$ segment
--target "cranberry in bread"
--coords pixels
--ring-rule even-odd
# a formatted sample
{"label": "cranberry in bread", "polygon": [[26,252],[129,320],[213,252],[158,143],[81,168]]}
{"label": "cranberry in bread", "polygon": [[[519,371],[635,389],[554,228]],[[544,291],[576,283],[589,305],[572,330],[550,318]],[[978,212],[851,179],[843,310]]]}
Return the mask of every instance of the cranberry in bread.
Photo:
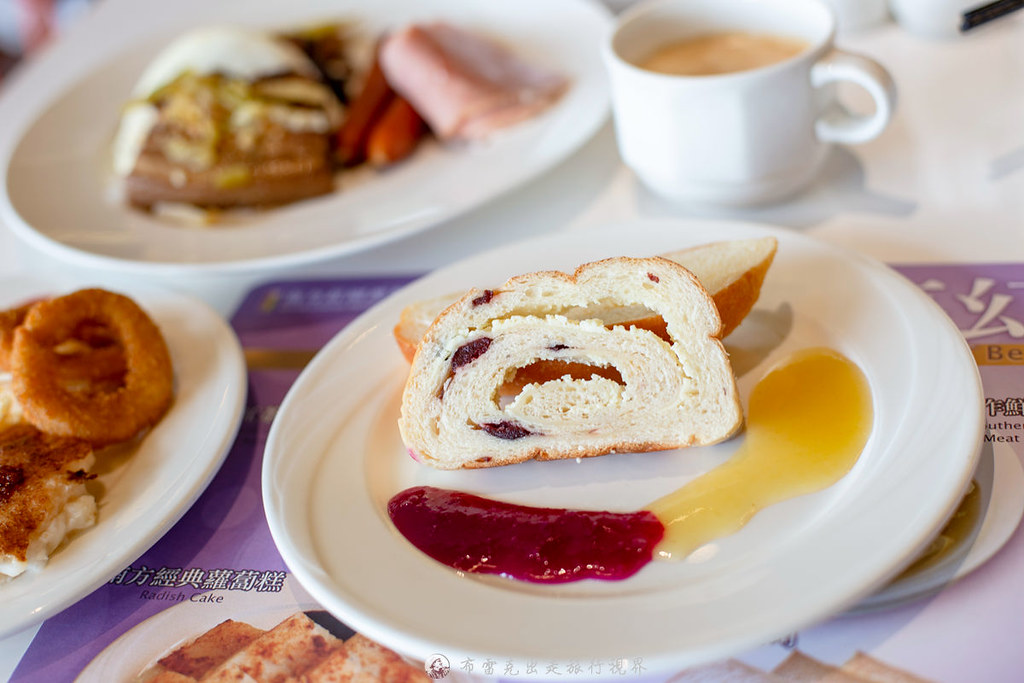
{"label": "cranberry in bread", "polygon": [[[399,426],[406,447],[415,459],[440,469],[478,468],[516,463],[526,460],[588,457],[615,452],[637,452],[711,444],[727,439],[740,428],[743,416],[732,368],[720,338],[723,324],[712,298],[692,272],[668,259],[620,257],[585,264],[571,274],[551,271],[516,276],[495,290],[472,290],[439,315],[428,329],[414,357],[404,391]],[[644,309],[644,318],[660,318],[664,324],[655,330],[605,321],[600,313],[621,307]],[[566,374],[517,387],[515,376],[537,364],[565,364]]]}
{"label": "cranberry in bread", "polygon": [[277,205],[332,191],[331,135],[340,123],[342,106],[311,60],[292,42],[260,31],[234,27],[203,28],[182,36],[159,55],[141,77],[123,113],[114,145],[114,172],[123,179],[127,202],[145,209],[167,202],[217,208]]}

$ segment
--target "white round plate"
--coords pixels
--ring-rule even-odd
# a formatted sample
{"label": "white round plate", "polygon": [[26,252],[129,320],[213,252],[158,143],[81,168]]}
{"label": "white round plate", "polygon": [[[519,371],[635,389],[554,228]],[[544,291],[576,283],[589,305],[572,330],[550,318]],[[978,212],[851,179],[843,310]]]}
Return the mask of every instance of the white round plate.
{"label": "white round plate", "polygon": [[[230,449],[240,424],[246,396],[247,377],[241,348],[233,331],[217,313],[198,300],[158,289],[141,288],[121,291],[135,299],[159,325],[169,347],[175,370],[175,400],[166,415],[144,438],[128,458],[98,459],[93,471],[99,474],[89,488],[100,492],[96,525],[76,534],[55,551],[43,569],[28,572],[0,586],[0,638],[48,618],[93,591],[142,554],[178,520],[204,490]],[[50,282],[22,280],[0,282],[0,309],[36,297],[59,294],[69,289]]]}
{"label": "white round plate", "polygon": [[[881,586],[917,555],[955,509],[975,470],[984,429],[982,389],[977,369],[963,337],[942,310],[913,284],[878,262],[790,231],[726,222],[636,221],[599,230],[564,233],[503,248],[435,272],[385,300],[343,330],[317,355],[288,393],[269,435],[263,470],[264,501],[272,534],[288,566],[316,600],[358,631],[412,657],[440,651],[453,660],[582,661],[639,660],[649,673],[667,671],[729,656],[784,635],[846,609]],[[654,562],[624,582],[589,581],[549,586],[458,573],[417,551],[389,523],[385,505],[390,497],[411,485],[437,485],[529,505],[634,511],[730,458],[743,437],[712,447],[645,454],[617,454],[579,461],[530,462],[504,468],[453,472],[434,471],[408,458],[395,425],[407,366],[389,335],[402,307],[414,301],[474,286],[496,286],[512,274],[550,268],[567,269],[603,257],[652,255],[709,241],[775,234],[780,245],[757,306],[727,342],[744,401],[769,366],[800,348],[830,346],[852,359],[868,376],[875,409],[872,435],[853,471],[831,488],[767,508],[738,533],[702,547],[683,563]]]}
{"label": "white round plate", "polygon": [[227,272],[297,265],[346,254],[423,230],[475,207],[542,173],[584,144],[608,118],[608,91],[598,48],[611,20],[602,5],[584,0],[493,2],[470,0],[388,0],[340,2],[333,0],[295,0],[285,3],[232,0],[209,5],[208,16],[196,17],[196,23],[241,22],[282,29],[314,21],[353,19],[371,36],[409,21],[443,19],[498,38],[527,59],[567,75],[571,88],[551,110],[478,144],[442,146],[428,141],[413,157],[381,173],[363,169],[341,174],[335,193],[282,207],[232,218],[226,225],[205,229],[186,228],[123,206],[112,196],[108,151],[121,109],[139,75],[156,53],[178,34],[149,36],[63,93],[38,113],[7,161],[0,215],[22,239],[47,253],[76,264],[150,275],[188,271]]}

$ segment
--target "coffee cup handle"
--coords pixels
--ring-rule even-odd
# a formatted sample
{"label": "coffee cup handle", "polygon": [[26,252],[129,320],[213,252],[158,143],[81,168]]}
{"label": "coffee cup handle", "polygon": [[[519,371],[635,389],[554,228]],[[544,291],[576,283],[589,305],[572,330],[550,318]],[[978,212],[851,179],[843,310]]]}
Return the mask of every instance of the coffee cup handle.
{"label": "coffee cup handle", "polygon": [[869,115],[860,116],[852,114],[837,102],[832,103],[824,115],[816,121],[815,132],[821,141],[848,144],[862,143],[877,137],[890,121],[896,104],[896,88],[891,76],[880,64],[866,57],[838,50],[833,50],[812,66],[810,77],[814,87],[819,88],[831,83],[846,81],[859,85],[867,91],[874,101],[875,111]]}

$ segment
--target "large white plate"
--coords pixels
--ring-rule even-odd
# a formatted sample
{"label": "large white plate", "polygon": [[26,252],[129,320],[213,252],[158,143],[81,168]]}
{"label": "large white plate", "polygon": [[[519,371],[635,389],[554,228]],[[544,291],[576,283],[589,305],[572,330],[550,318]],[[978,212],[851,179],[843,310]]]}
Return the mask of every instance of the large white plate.
{"label": "large white plate", "polygon": [[[89,487],[99,493],[96,525],[74,536],[52,555],[49,562],[38,572],[29,572],[0,586],[0,637],[13,633],[53,615],[94,590],[143,553],[177,521],[204,490],[227,454],[239,427],[246,395],[247,378],[242,351],[234,333],[222,318],[202,302],[177,294],[148,288],[123,292],[133,297],[159,325],[171,352],[175,373],[175,400],[167,414],[127,458],[98,458],[94,471],[100,474]],[[37,296],[58,294],[68,290],[53,283],[22,279],[0,281],[0,308]]]}
{"label": "large white plate", "polygon": [[[310,364],[285,399],[269,436],[263,471],[264,500],[271,530],[285,560],[310,593],[329,610],[361,632],[413,657],[439,651],[453,659],[539,661],[639,660],[652,673],[736,654],[846,609],[887,582],[920,551],[957,505],[974,471],[983,434],[983,399],[978,371],[961,335],[942,310],[913,284],[875,261],[785,230],[719,222],[632,222],[597,231],[570,232],[494,251],[434,273],[389,298],[344,329]],[[856,467],[836,486],[765,509],[738,533],[704,547],[683,563],[653,563],[626,581],[545,586],[455,573],[419,552],[390,526],[385,505],[390,496],[415,483],[445,486],[525,504],[624,510],[636,509],[729,458],[741,439],[709,448],[520,465],[477,471],[439,472],[419,465],[406,456],[395,423],[406,366],[389,335],[404,304],[471,285],[499,285],[507,275],[542,268],[569,269],[585,261],[612,255],[649,255],[708,241],[775,234],[780,246],[757,307],[728,341],[744,400],[769,365],[800,348],[823,345],[839,349],[862,368],[870,383],[876,413],[872,434]]]}
{"label": "large white plate", "polygon": [[7,162],[0,215],[26,242],[70,262],[145,274],[200,270],[221,272],[301,264],[348,253],[422,230],[470,209],[534,177],[569,155],[594,134],[608,115],[608,93],[599,48],[610,18],[601,4],[584,0],[489,2],[470,0],[382,0],[368,1],[298,0],[286,2],[234,0],[208,4],[208,15],[194,18],[196,23],[232,22],[284,28],[313,20],[352,18],[361,22],[370,36],[410,20],[444,19],[495,36],[532,61],[558,70],[571,80],[571,88],[554,108],[536,119],[503,131],[488,142],[447,148],[429,143],[413,158],[383,173],[357,172],[342,175],[335,193],[249,216],[213,229],[187,229],[124,207],[110,196],[109,145],[122,105],[148,61],[175,35],[146,36],[114,61],[98,69],[45,106],[25,132]]}

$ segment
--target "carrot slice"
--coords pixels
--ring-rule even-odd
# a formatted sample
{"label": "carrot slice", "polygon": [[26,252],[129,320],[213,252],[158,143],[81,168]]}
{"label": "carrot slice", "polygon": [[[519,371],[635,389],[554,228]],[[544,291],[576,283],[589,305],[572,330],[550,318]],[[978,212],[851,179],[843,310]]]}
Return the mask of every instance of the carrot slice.
{"label": "carrot slice", "polygon": [[375,57],[362,89],[350,106],[345,120],[337,133],[335,154],[338,161],[345,165],[354,165],[362,162],[366,156],[366,145],[373,125],[384,112],[395,95],[385,78],[378,61]]}
{"label": "carrot slice", "polygon": [[415,149],[426,130],[424,121],[408,101],[399,96],[395,95],[380,118],[373,126],[370,132],[366,148],[367,161],[376,166],[387,165],[404,159]]}

